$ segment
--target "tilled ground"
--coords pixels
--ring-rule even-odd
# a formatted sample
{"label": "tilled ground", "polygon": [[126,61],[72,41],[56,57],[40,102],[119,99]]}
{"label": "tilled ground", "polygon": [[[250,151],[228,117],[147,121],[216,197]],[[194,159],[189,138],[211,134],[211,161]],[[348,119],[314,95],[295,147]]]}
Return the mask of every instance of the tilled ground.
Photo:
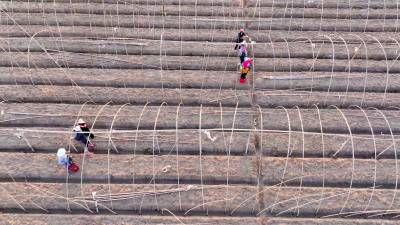
{"label": "tilled ground", "polygon": [[[124,1],[104,0],[34,0],[3,1],[0,7],[0,224],[245,224],[249,225],[300,224],[398,224],[400,203],[398,152],[400,129],[400,69],[399,14],[397,1],[297,0],[274,1],[270,0],[128,0]],[[238,59],[233,42],[238,28],[244,28],[253,41],[249,46],[255,64],[246,84],[239,84]],[[94,134],[97,147],[93,156],[83,154],[83,146],[74,140],[72,129],[79,118],[86,119]],[[74,174],[57,165],[55,152],[61,147],[68,148],[81,170]]]}

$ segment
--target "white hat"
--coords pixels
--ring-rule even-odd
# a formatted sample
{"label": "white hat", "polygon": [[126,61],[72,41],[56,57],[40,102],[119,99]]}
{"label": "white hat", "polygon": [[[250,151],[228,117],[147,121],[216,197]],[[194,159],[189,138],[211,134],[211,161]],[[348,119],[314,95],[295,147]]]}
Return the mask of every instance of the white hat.
{"label": "white hat", "polygon": [[82,119],[80,117],[77,123],[78,124],[82,124],[87,123]]}
{"label": "white hat", "polygon": [[66,149],[64,148],[59,148],[57,152],[57,156],[59,157],[63,157],[66,156]]}

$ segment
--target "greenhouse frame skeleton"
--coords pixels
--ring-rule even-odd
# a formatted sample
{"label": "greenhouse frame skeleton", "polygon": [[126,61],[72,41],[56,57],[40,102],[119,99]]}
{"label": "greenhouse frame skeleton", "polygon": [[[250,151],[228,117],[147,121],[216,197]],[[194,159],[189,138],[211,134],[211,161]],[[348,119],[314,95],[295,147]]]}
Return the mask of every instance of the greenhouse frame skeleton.
{"label": "greenhouse frame skeleton", "polygon": [[[1,220],[5,224],[255,224],[396,224],[400,216],[398,186],[398,152],[400,128],[400,83],[399,0],[371,0],[362,2],[350,0],[235,0],[117,0],[58,0],[54,1],[0,0],[0,169]],[[255,60],[247,83],[239,84],[238,62],[234,39],[240,28],[251,38],[249,56]],[[89,158],[82,145],[75,141],[73,129],[80,117],[87,121],[97,145],[94,156]],[[57,165],[55,154],[58,148],[67,148],[80,167],[80,171],[74,174]]]}

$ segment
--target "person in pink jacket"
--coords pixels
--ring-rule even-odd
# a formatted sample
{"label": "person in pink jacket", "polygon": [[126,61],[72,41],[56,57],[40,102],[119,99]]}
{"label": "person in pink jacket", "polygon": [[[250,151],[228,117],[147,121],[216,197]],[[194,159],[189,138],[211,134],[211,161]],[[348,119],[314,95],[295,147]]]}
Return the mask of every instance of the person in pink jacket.
{"label": "person in pink jacket", "polygon": [[253,60],[252,58],[248,58],[246,57],[241,65],[240,70],[241,75],[240,79],[240,83],[245,83],[247,79],[247,77],[246,77],[248,73],[251,69]]}

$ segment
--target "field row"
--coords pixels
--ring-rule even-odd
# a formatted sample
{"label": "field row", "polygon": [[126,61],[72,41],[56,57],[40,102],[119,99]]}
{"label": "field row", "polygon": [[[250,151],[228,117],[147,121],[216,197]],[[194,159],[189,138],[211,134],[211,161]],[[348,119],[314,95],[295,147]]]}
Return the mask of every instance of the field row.
{"label": "field row", "polygon": [[[0,85],[42,85],[71,86],[75,85],[83,87],[136,88],[199,89],[225,89],[246,90],[250,86],[237,83],[239,75],[229,71],[222,72],[216,71],[188,70],[142,70],[138,69],[134,70],[130,69],[124,70],[115,69],[61,68],[38,68],[34,69],[28,68],[0,67],[1,76],[0,81]],[[266,90],[284,90],[346,92],[397,92],[400,86],[400,78],[399,74],[366,73],[314,72],[259,72],[257,71],[253,78],[254,89],[259,91]],[[382,80],[387,80],[387,82],[382,82]]]}
{"label": "field row", "polygon": [[[237,53],[234,50],[235,43],[217,42],[201,42],[138,40],[102,40],[67,38],[54,37],[52,38],[9,38],[0,40],[0,49],[4,52],[8,53],[13,52],[21,52],[25,53],[42,52],[88,53],[118,55],[154,55],[161,56],[187,56],[228,57],[226,58],[236,57]],[[362,45],[358,44],[336,43],[327,42],[323,43],[305,43],[299,42],[295,43],[269,42],[267,43],[255,43],[249,46],[253,49],[254,57],[258,59],[263,58],[280,58],[288,58],[288,60],[295,58],[310,58],[316,60],[322,59],[345,60],[350,63],[352,60],[359,59],[365,60],[365,64],[379,60],[391,61],[396,60],[400,57],[398,52],[400,45],[386,44],[379,45],[379,43]]]}
{"label": "field row", "polygon": [[[322,130],[326,133],[336,133],[349,134],[349,130],[354,134],[371,134],[372,132],[382,134],[399,133],[400,113],[394,110],[381,111],[367,108],[363,109],[354,107],[350,109],[344,109],[338,110],[333,107],[329,109],[319,109],[315,108],[299,110],[295,108],[284,109],[280,108],[258,108],[254,109],[229,107],[201,107],[175,106],[164,104],[157,106],[144,105],[140,106],[119,105],[80,105],[58,104],[6,104],[0,104],[1,116],[0,127],[60,127],[67,128],[73,126],[78,117],[82,117],[96,129],[140,130],[167,129],[205,129],[244,129],[251,130],[255,126],[260,126],[269,131],[318,132]],[[258,118],[254,122],[253,118]]]}
{"label": "field row", "polygon": [[[311,216],[358,217],[368,215],[380,215],[395,216],[399,213],[396,209],[400,203],[397,190],[364,189],[320,188],[296,187],[265,186],[261,191],[254,186],[245,186],[237,185],[233,186],[219,185],[161,185],[145,184],[141,185],[135,184],[88,184],[36,183],[0,183],[0,184],[1,189],[0,194],[3,200],[0,204],[1,209],[12,209],[16,212],[66,213],[68,209],[73,213],[87,214],[98,212],[102,214],[108,213],[133,214],[141,213],[146,215],[161,212],[165,213],[171,212],[179,216],[187,215],[192,216],[200,215],[223,216],[253,216],[259,213],[264,213],[269,216],[298,216],[307,217]],[[258,197],[262,193],[262,200]]]}
{"label": "field row", "polygon": [[328,225],[346,225],[350,223],[358,225],[380,225],[383,223],[386,225],[394,225],[398,223],[396,220],[384,220],[372,219],[368,220],[356,219],[343,219],[333,218],[329,219],[305,218],[263,217],[259,218],[251,217],[214,217],[210,216],[206,217],[197,216],[189,217],[176,217],[164,215],[159,217],[152,216],[118,215],[62,215],[44,214],[40,215],[32,214],[24,214],[24,217],[19,214],[2,214],[2,217],[7,225],[12,224],[30,225],[36,223],[40,224],[41,223],[63,225],[81,225],[83,220],[84,221],[90,224],[96,224],[113,225],[117,223],[128,224],[135,220],[135,224],[146,225],[174,224],[178,223],[191,224],[202,224],[206,223],[212,225],[224,224],[229,225],[259,225],[261,222],[265,225],[279,225],[283,224],[294,225],[317,225],[322,223]]}
{"label": "field row", "polygon": [[[234,42],[234,39],[237,34],[237,28],[229,29],[228,28],[220,29],[213,28],[212,30],[202,29],[187,29],[171,28],[167,29],[157,28],[152,29],[135,27],[134,29],[121,27],[105,27],[83,26],[60,26],[38,25],[23,25],[19,24],[18,26],[12,25],[0,25],[1,30],[0,37],[6,38],[13,37],[59,37],[87,38],[92,39],[108,41],[113,40],[125,40],[129,43],[138,39],[160,40],[162,35],[162,40],[185,41],[210,42]],[[337,31],[333,32],[325,31],[289,31],[280,31],[278,30],[270,31],[251,29],[246,31],[251,37],[259,43],[279,42],[318,43],[322,42],[326,44],[344,45],[344,41],[348,44],[354,43],[360,45],[360,51],[365,43],[379,44],[378,42],[391,44],[397,46],[398,44],[396,40],[400,39],[400,34],[391,32],[343,32]]]}
{"label": "field row", "polygon": [[[239,60],[232,52],[232,57],[198,56],[190,56],[140,55],[124,55],[62,52],[57,51],[44,53],[34,52],[29,54],[18,52],[12,52],[12,54],[6,52],[1,54],[0,65],[2,67],[45,68],[76,68],[131,69],[185,70],[222,71],[238,71]],[[307,72],[311,71],[322,72],[344,72],[373,73],[400,73],[400,66],[397,60],[379,60],[381,61],[359,59],[347,60],[324,59],[280,58],[256,58],[254,64],[254,71],[259,72]]]}
{"label": "field row", "polygon": [[[377,8],[377,9],[396,8],[397,4],[397,0],[386,0],[383,2],[378,0],[374,0],[366,2],[362,1],[349,2],[346,0],[334,0],[314,1],[292,0],[283,0],[278,2],[273,0],[263,0],[262,2],[258,0],[235,1],[227,0],[205,0],[201,1],[195,0],[165,0],[161,2],[157,0],[128,0],[124,1],[102,0],[92,0],[91,3],[124,4],[130,4],[167,5],[191,5],[218,6],[234,6],[243,7],[241,6],[250,7],[268,7],[272,6],[277,7],[282,7],[311,8],[315,7],[340,8],[340,9],[345,8],[368,8],[372,9]],[[82,0],[57,0],[56,3],[86,3],[86,1]],[[30,2],[54,2],[51,0],[30,0]],[[18,0],[14,2],[27,2],[27,0]],[[8,0],[2,0],[5,2]]]}
{"label": "field row", "polygon": [[299,188],[306,187],[340,187],[349,191],[353,188],[373,188],[384,189],[388,192],[397,192],[396,188],[398,184],[398,170],[397,159],[347,159],[313,158],[272,157],[242,156],[221,156],[203,155],[193,156],[176,154],[172,149],[170,155],[157,155],[157,150],[153,148],[153,155],[144,155],[136,154],[131,150],[131,154],[96,154],[90,157],[80,154],[72,153],[72,157],[80,166],[80,172],[67,175],[66,169],[57,165],[55,150],[53,154],[43,153],[9,153],[1,152],[2,161],[1,168],[5,169],[0,174],[1,181],[54,182],[84,183],[82,184],[96,183],[105,184],[109,183],[116,184],[146,184],[150,183],[165,184],[208,184],[233,185],[237,184],[248,185],[257,185],[258,181],[265,185],[280,185],[283,181],[285,186],[290,186]]}
{"label": "field row", "polygon": [[168,5],[167,3],[163,5],[157,2],[144,4],[130,3],[118,1],[112,3],[105,1],[97,3],[93,1],[83,3],[59,2],[16,2],[2,1],[0,4],[3,12],[20,13],[60,13],[104,15],[109,17],[124,15],[141,15],[158,16],[162,15],[169,16],[225,16],[229,19],[237,17],[242,17],[247,15],[256,18],[292,18],[345,19],[398,19],[398,8],[394,7],[378,8],[341,8],[339,12],[336,7],[330,7],[329,2],[325,1],[324,4],[317,8],[311,7],[297,7],[300,5],[284,4],[277,2],[273,5],[260,7],[260,4],[254,5],[249,4],[245,9],[236,5],[214,5],[211,7],[208,5],[203,5],[201,1],[194,5],[189,5],[184,4],[178,5],[172,4]]}
{"label": "field row", "polygon": [[400,24],[398,18],[382,20],[380,19],[369,19],[347,20],[332,19],[308,18],[301,19],[293,18],[263,19],[263,20],[251,17],[242,17],[237,19],[229,20],[225,17],[205,17],[195,16],[197,17],[172,16],[118,15],[112,20],[103,15],[77,14],[64,13],[32,14],[26,15],[26,13],[0,13],[0,24],[5,25],[26,25],[59,26],[79,26],[102,27],[118,27],[133,28],[145,28],[150,29],[159,28],[168,29],[172,28],[177,29],[207,29],[211,30],[222,29],[238,29],[244,27],[251,30],[262,30],[317,31],[332,31],[375,32],[397,32]]}
{"label": "field row", "polygon": [[267,91],[233,90],[203,89],[168,89],[148,88],[119,88],[97,87],[61,86],[43,85],[1,85],[0,98],[3,102],[14,103],[52,103],[81,104],[86,103],[122,105],[129,104],[142,106],[146,104],[153,105],[160,105],[163,103],[170,105],[199,106],[218,106],[220,105],[230,107],[249,107],[253,104],[265,108],[284,107],[291,108],[295,107],[306,108],[330,108],[334,109],[333,105],[342,108],[348,108],[356,105],[367,108],[372,107],[382,109],[395,109],[400,106],[400,100],[395,93],[335,92],[313,92],[285,90]]}

